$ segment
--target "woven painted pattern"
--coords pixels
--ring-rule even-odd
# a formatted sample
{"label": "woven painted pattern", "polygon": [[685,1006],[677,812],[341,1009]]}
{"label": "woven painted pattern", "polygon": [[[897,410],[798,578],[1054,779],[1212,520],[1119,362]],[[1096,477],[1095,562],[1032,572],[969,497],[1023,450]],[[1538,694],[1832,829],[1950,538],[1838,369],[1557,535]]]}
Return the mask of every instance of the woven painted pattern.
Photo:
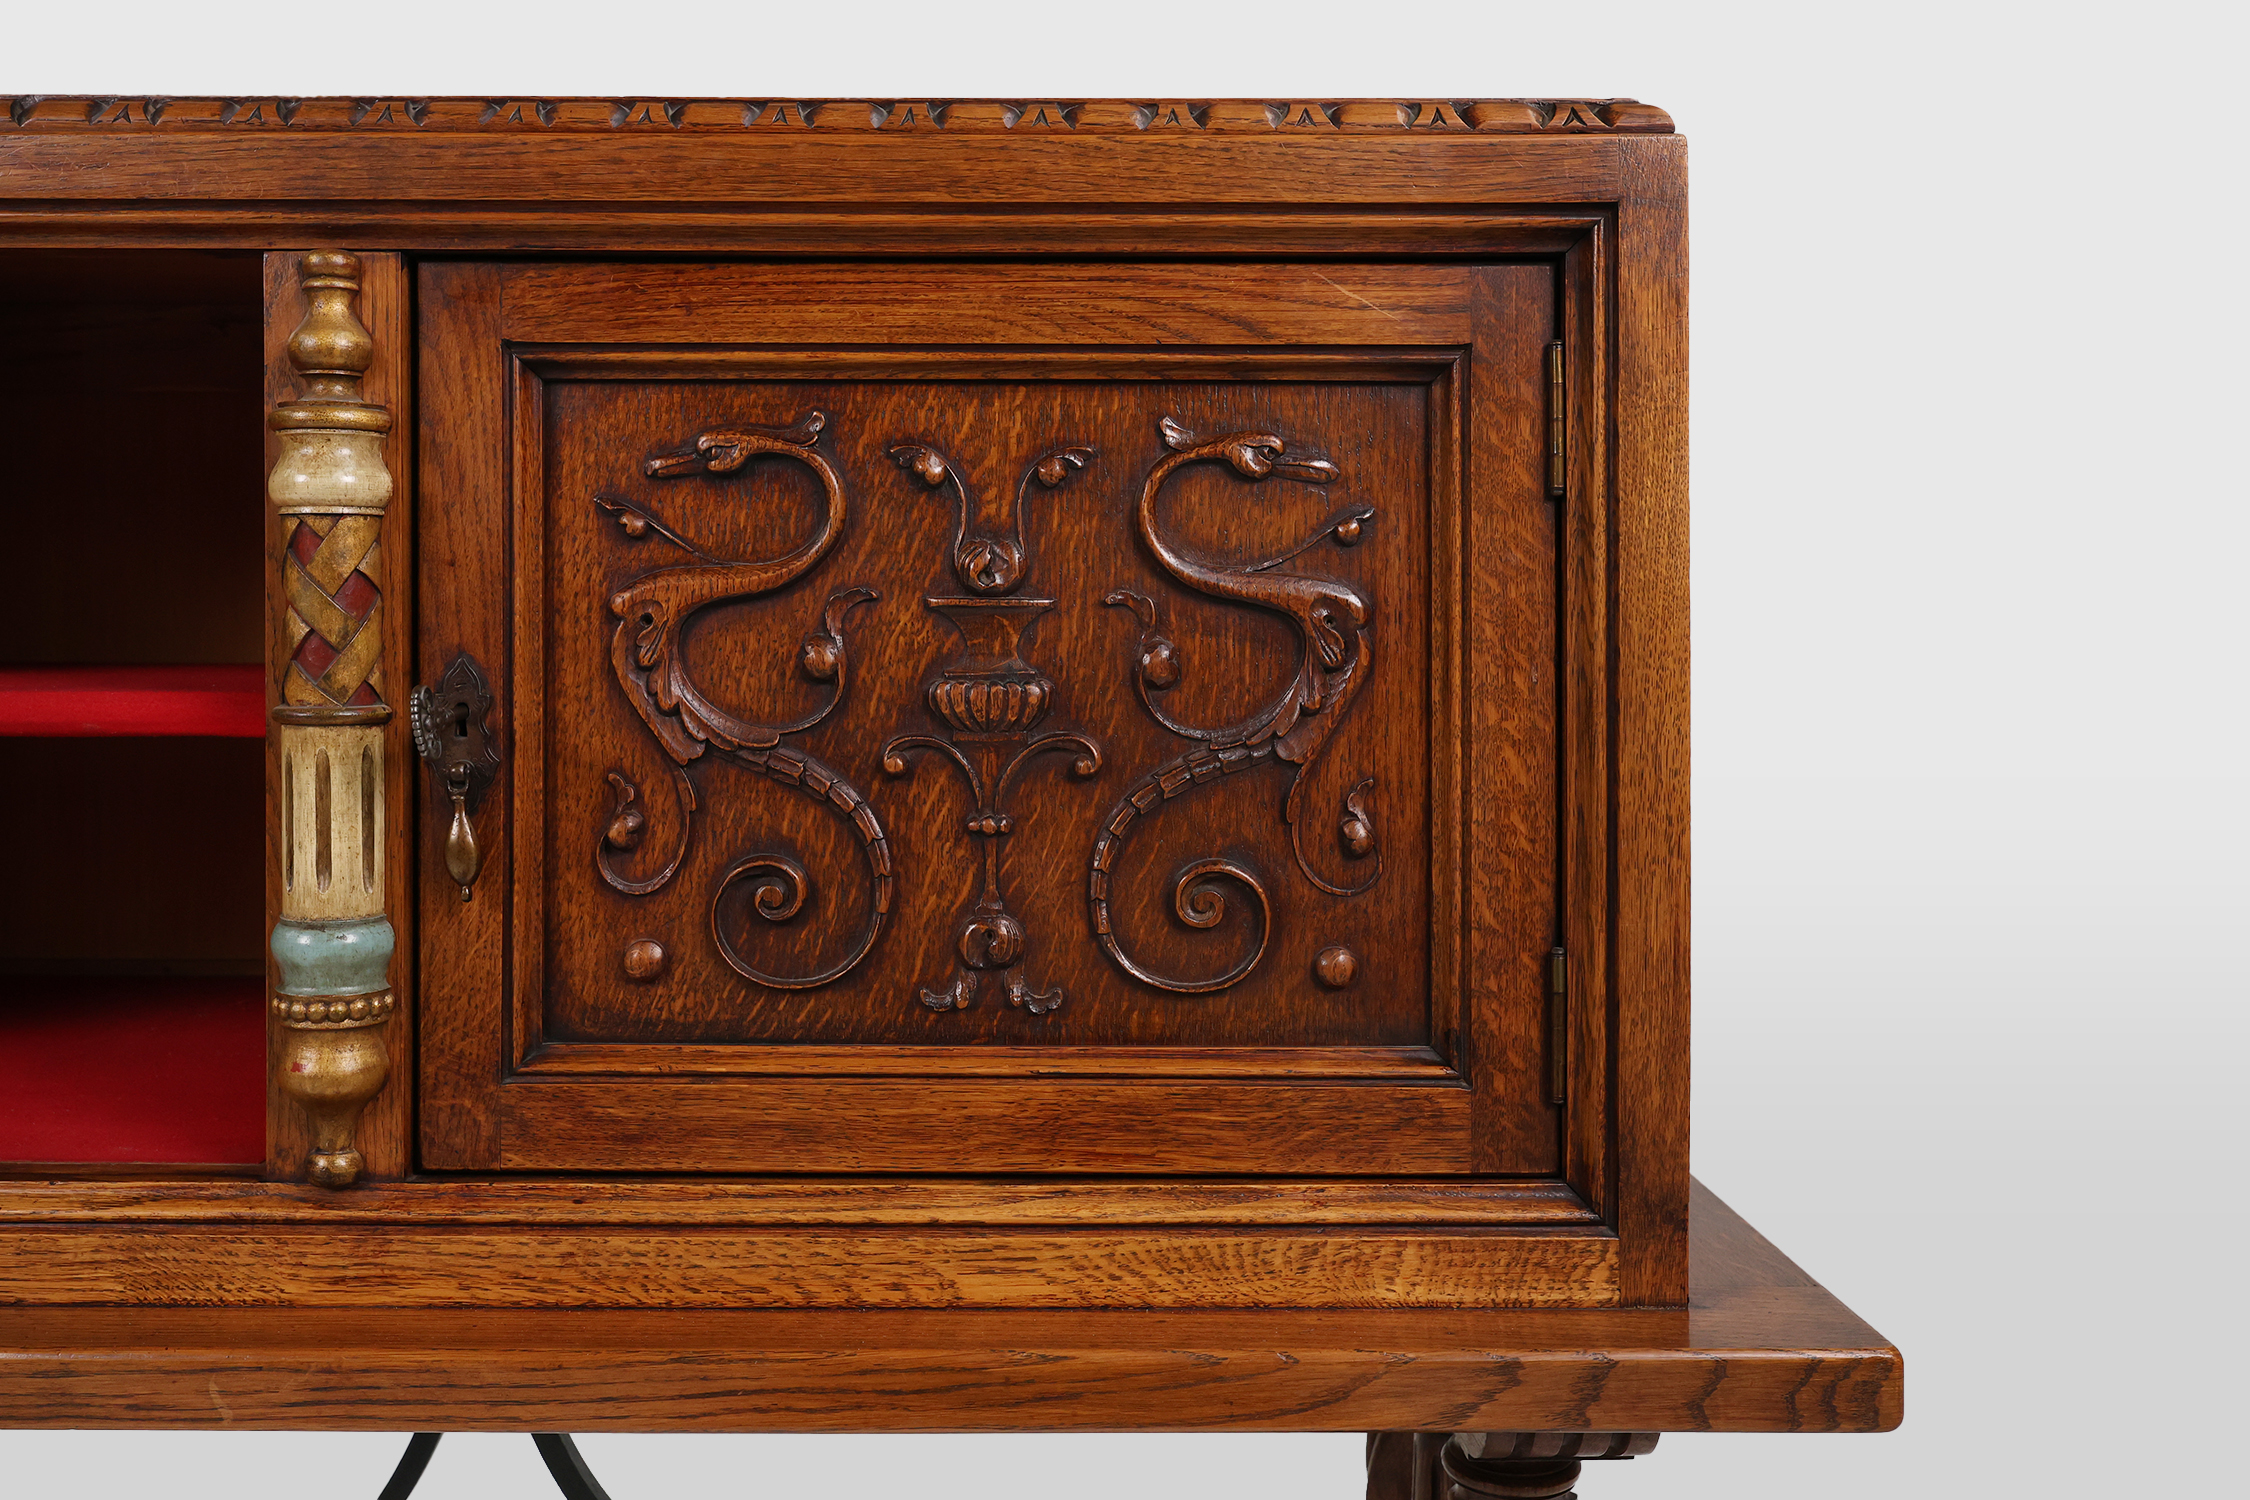
{"label": "woven painted pattern", "polygon": [[374,515],[295,516],[284,565],[290,659],[282,684],[282,700],[293,705],[371,706],[385,702],[381,663],[381,518]]}

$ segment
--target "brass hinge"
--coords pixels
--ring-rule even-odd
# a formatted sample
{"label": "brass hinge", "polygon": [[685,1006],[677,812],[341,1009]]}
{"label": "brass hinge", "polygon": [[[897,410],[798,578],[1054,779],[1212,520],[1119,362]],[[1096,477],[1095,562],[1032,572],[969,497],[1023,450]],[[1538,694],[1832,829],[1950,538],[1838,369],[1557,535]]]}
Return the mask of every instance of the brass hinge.
{"label": "brass hinge", "polygon": [[1555,946],[1550,953],[1550,1101],[1559,1105],[1567,1101],[1568,1027],[1567,952],[1562,946]]}
{"label": "brass hinge", "polygon": [[1564,345],[1560,340],[1550,343],[1547,350],[1549,414],[1548,486],[1550,497],[1558,499],[1567,493],[1567,400],[1566,395]]}

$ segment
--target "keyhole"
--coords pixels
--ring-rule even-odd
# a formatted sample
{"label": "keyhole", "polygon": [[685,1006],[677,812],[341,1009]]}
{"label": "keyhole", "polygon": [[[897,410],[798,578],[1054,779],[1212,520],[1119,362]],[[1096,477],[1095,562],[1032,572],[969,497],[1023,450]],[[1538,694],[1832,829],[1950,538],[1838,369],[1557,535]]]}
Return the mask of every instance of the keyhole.
{"label": "keyhole", "polygon": [[464,703],[457,703],[453,706],[455,711],[454,728],[455,739],[466,739],[468,731],[469,706]]}

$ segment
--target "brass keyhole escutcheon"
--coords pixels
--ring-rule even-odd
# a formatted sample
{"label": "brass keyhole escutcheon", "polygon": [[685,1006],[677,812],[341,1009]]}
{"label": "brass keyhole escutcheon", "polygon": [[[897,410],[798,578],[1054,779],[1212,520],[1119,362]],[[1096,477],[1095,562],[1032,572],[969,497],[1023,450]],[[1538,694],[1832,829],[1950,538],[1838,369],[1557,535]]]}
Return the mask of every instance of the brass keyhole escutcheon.
{"label": "brass keyhole escutcheon", "polygon": [[410,716],[417,752],[430,766],[451,807],[443,848],[446,868],[466,902],[484,862],[473,819],[483,795],[497,777],[500,765],[497,737],[488,719],[495,700],[480,665],[464,650],[455,657],[435,686],[417,686],[410,700]]}

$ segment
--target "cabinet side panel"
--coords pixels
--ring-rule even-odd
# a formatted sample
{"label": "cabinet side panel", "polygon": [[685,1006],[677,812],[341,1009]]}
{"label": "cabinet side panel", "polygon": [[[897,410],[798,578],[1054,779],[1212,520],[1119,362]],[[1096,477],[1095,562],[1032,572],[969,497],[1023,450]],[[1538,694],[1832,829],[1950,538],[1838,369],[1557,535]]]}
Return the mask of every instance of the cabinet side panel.
{"label": "cabinet side panel", "polygon": [[1687,1299],[1689,915],[1689,673],[1685,143],[1676,140],[1624,142],[1629,180],[1619,216],[1616,501],[1616,900],[1618,1229],[1624,1249],[1622,1294],[1628,1305],[1680,1305]]}

